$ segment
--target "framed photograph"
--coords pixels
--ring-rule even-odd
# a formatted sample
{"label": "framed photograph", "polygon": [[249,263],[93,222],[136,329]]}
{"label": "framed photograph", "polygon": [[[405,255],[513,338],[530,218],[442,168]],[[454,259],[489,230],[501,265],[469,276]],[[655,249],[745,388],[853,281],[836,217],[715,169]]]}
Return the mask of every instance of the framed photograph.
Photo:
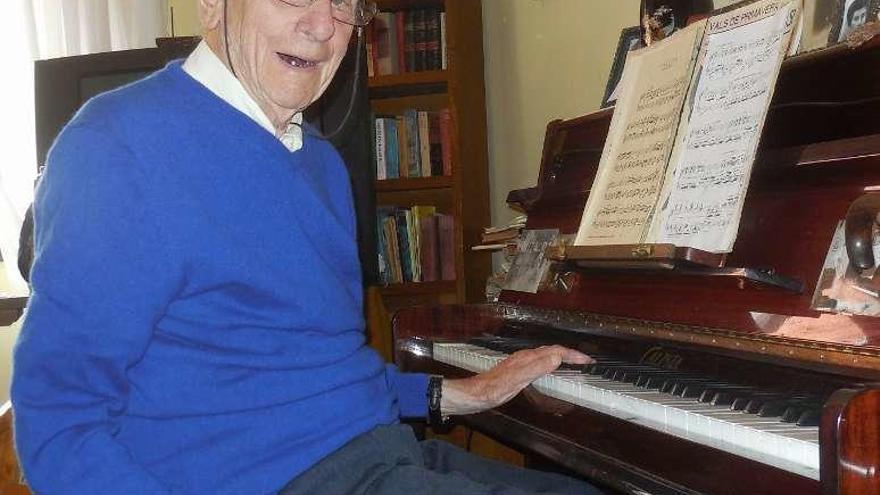
{"label": "framed photograph", "polygon": [[880,15],[880,0],[835,0],[831,18],[832,28],[829,35],[828,42],[829,45],[845,41],[850,33],[867,22],[878,20],[878,15]]}
{"label": "framed photograph", "polygon": [[620,36],[603,98],[600,106],[603,108],[613,105],[617,98],[616,91],[622,75],[627,55],[628,52],[641,47],[641,30],[639,26],[632,26],[622,30]]}

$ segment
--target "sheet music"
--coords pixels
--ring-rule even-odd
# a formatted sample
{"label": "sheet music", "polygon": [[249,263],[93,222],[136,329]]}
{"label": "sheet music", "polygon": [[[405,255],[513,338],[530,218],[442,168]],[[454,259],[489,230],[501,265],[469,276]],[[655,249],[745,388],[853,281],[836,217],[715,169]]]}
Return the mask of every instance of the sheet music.
{"label": "sheet music", "polygon": [[690,80],[697,49],[702,38],[705,21],[701,21],[650,47],[629,53],[620,85],[621,90],[599,166],[599,171],[592,187],[575,243],[581,245],[631,244],[643,242],[661,191],[667,165]]}
{"label": "sheet music", "polygon": [[667,243],[721,253],[731,250],[737,234],[740,216],[759,140],[782,60],[789,47],[792,32],[796,27],[800,1],[766,0],[728,14],[710,18],[695,77],[694,90],[687,103],[687,119],[683,119],[682,130],[683,135],[672,155],[660,211],[651,234],[652,242]]}

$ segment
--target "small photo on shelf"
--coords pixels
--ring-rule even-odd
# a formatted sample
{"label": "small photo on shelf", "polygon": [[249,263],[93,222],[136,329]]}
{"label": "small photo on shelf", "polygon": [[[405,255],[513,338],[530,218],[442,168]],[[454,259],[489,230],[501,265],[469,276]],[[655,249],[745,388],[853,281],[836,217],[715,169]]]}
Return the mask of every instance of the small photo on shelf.
{"label": "small photo on shelf", "polygon": [[880,0],[834,0],[833,11],[831,15],[831,20],[832,28],[829,35],[828,42],[829,45],[846,41],[847,37],[858,28],[870,21],[877,21],[880,14]]}

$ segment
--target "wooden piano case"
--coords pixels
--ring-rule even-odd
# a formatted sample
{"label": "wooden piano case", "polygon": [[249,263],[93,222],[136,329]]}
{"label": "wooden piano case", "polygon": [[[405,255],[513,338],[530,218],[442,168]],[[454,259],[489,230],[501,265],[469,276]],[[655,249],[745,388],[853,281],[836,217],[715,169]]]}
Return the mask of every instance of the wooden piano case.
{"label": "wooden piano case", "polygon": [[[531,392],[524,393],[497,410],[460,419],[469,426],[628,493],[880,494],[880,393],[880,329],[880,318],[816,312],[809,307],[837,223],[845,217],[853,204],[862,221],[860,233],[850,232],[848,242],[868,247],[879,204],[873,192],[880,184],[880,40],[876,37],[857,47],[837,46],[791,58],[784,63],[755,166],[735,247],[718,269],[606,269],[561,262],[555,266],[559,283],[535,294],[504,291],[498,304],[466,305],[414,308],[395,316],[396,361],[405,369],[464,376],[469,373],[431,359],[431,344],[435,340],[464,341],[474,336],[515,330],[524,334],[547,336],[589,352],[600,343],[637,354],[662,345],[699,368],[773,387],[812,388],[826,395],[820,428],[820,478],[813,479]],[[548,125],[537,186],[509,193],[508,204],[528,212],[528,229],[558,228],[564,233],[575,233],[596,170],[613,109]]]}

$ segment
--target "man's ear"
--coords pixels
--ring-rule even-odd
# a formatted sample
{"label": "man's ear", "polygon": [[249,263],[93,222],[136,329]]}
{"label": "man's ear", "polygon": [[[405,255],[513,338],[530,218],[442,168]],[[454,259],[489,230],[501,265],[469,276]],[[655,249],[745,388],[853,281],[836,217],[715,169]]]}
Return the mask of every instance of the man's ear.
{"label": "man's ear", "polygon": [[202,30],[206,33],[218,29],[223,17],[224,3],[228,0],[198,0],[199,17]]}

